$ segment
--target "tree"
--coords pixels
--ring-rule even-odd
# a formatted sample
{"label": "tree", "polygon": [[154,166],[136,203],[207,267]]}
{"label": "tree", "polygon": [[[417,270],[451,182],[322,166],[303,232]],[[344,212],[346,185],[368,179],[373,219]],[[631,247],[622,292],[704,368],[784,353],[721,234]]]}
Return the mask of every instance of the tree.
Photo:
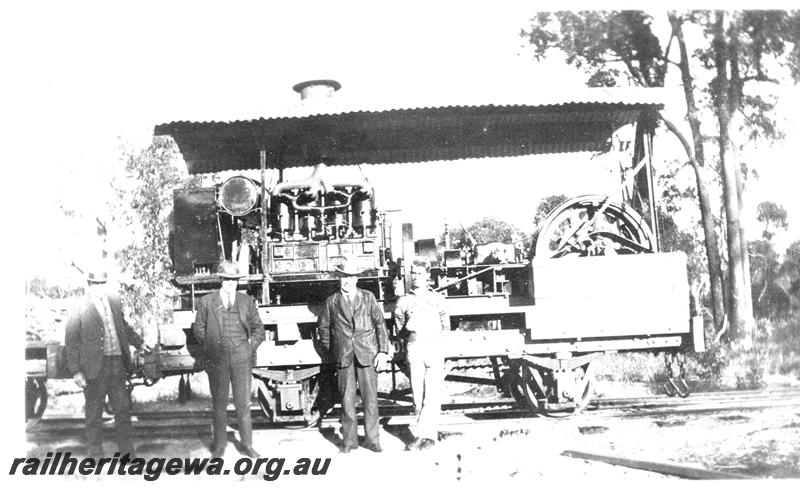
{"label": "tree", "polygon": [[800,241],[795,241],[785,250],[784,259],[779,272],[779,279],[778,283],[781,289],[785,291],[793,308],[800,308]]}
{"label": "tree", "polygon": [[[667,162],[665,168],[658,176],[657,187],[660,191],[660,197],[657,201],[661,238],[660,246],[663,251],[682,251],[687,255],[689,280],[692,293],[697,298],[701,298],[703,292],[707,292],[710,288],[708,272],[708,263],[705,259],[704,246],[699,222],[694,220],[694,211],[696,203],[696,194],[693,187],[686,185],[688,181],[683,163],[678,161]],[[676,220],[677,215],[687,217],[679,223]]]}
{"label": "tree", "polygon": [[[542,57],[550,50],[559,50],[567,54],[567,62],[587,72],[587,86],[637,85],[647,87],[662,87],[669,67],[669,53],[673,40],[682,35],[675,25],[665,50],[651,29],[652,17],[640,11],[602,12],[584,12],[574,12],[542,13],[533,19],[530,32],[526,32],[537,56]],[[723,305],[722,270],[716,230],[705,176],[702,137],[699,131],[699,120],[693,112],[694,102],[688,98],[693,94],[691,77],[688,73],[688,57],[685,53],[685,44],[680,44],[682,60],[687,60],[685,64],[687,71],[681,70],[684,75],[684,86],[689,87],[687,98],[689,118],[695,145],[691,146],[676,125],[665,119],[666,125],[681,141],[686,151],[689,162],[695,169],[698,198],[703,226],[711,289],[712,316],[716,325],[721,326],[724,309]]]}
{"label": "tree", "polygon": [[169,216],[171,212],[173,189],[196,184],[196,178],[189,178],[176,164],[180,159],[176,144],[169,137],[155,137],[151,145],[138,151],[124,150],[124,175],[114,181],[112,185],[116,191],[116,201],[112,204],[117,227],[132,230],[130,243],[118,250],[115,255],[120,265],[121,285],[125,292],[124,299],[133,326],[146,334],[155,333],[157,327],[171,320],[173,301],[177,292],[171,285],[171,262],[169,254]]}
{"label": "tree", "polygon": [[542,200],[537,207],[534,218],[534,225],[538,228],[545,219],[549,213],[559,206],[562,203],[567,200],[567,196],[563,194],[551,195],[544,198]]}
{"label": "tree", "polygon": [[[467,245],[468,242],[473,242],[472,245],[496,242],[512,243],[522,238],[524,250],[527,250],[530,246],[530,237],[522,232],[519,228],[495,217],[484,217],[467,226],[460,225],[458,228],[451,228],[448,232],[451,244],[455,247],[461,247]],[[444,244],[444,236],[440,242]]]}
{"label": "tree", "polygon": [[771,201],[764,201],[757,206],[757,220],[763,224],[764,228],[761,236],[766,240],[771,240],[780,228],[784,230],[788,227],[788,215],[785,209],[780,205]]}
{"label": "tree", "polygon": [[[740,166],[736,160],[737,137],[745,127],[751,135],[777,136],[774,124],[764,110],[770,104],[762,97],[744,92],[745,83],[773,81],[767,74],[767,66],[789,67],[791,75],[796,81],[800,75],[800,15],[796,12],[786,13],[767,11],[733,13],[713,12],[666,13],[671,35],[664,48],[651,29],[653,20],[649,15],[635,11],[617,12],[573,12],[542,13],[532,20],[531,31],[526,33],[538,56],[543,56],[548,50],[557,49],[567,54],[567,62],[586,71],[589,86],[636,85],[650,87],[663,87],[669,66],[676,64],[682,80],[692,144],[675,125],[662,115],[665,124],[680,140],[695,171],[710,279],[713,317],[717,328],[721,326],[724,301],[720,258],[706,175],[707,138],[701,127],[701,108],[697,101],[710,96],[709,106],[717,122],[717,158],[722,169],[729,264],[729,313],[732,334],[741,334],[752,327],[752,307],[749,303],[749,271],[745,235],[740,220],[743,186]],[[700,27],[704,35],[698,48],[690,55],[684,29],[687,25]],[[694,58],[701,62],[699,69],[711,80],[708,84],[696,84]],[[677,63],[670,55],[673,42],[677,42],[679,57]],[[740,114],[751,115],[740,122]]]}
{"label": "tree", "polygon": [[[722,170],[729,259],[730,320],[735,333],[754,334],[754,328],[749,259],[746,236],[740,217],[743,207],[743,172],[737,156],[743,126],[758,134],[774,133],[775,124],[764,109],[770,105],[759,93],[750,94],[745,91],[745,85],[755,83],[778,83],[777,79],[767,74],[769,65],[790,67],[790,76],[796,82],[800,77],[797,67],[800,60],[800,12],[760,11],[729,12],[715,11],[692,14],[685,17],[701,25],[705,34],[711,39],[710,49],[700,53],[700,57],[715,74],[709,85],[712,107],[718,123],[719,136],[718,141],[720,166]],[[759,116],[739,122],[746,114],[754,112]]]}
{"label": "tree", "polygon": [[750,241],[748,251],[751,259],[752,294],[754,301],[754,312],[758,318],[763,319],[780,313],[788,309],[790,302],[789,296],[777,283],[781,266],[778,255],[769,240],[763,240]]}

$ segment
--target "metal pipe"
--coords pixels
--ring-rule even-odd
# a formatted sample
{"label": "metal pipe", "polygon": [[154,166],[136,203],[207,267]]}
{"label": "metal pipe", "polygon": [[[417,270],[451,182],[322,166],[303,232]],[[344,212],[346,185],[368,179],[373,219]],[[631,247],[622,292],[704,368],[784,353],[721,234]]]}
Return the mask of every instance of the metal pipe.
{"label": "metal pipe", "polygon": [[488,271],[496,269],[491,266],[484,269],[474,272],[446,285],[441,286],[435,289],[436,292],[441,291],[446,289],[466,280],[477,276]]}

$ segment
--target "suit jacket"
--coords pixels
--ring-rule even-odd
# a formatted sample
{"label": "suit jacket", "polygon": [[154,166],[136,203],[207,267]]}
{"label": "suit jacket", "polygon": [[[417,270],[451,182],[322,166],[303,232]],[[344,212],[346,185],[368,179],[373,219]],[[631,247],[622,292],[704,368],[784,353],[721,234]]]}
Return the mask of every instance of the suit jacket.
{"label": "suit jacket", "polygon": [[333,355],[340,368],[351,366],[354,357],[362,367],[371,365],[378,352],[389,353],[389,340],[382,309],[371,292],[358,288],[355,296],[352,311],[340,291],[328,297],[318,319],[318,332],[321,345],[327,351],[333,351]]}
{"label": "suit jacket", "polygon": [[[71,374],[82,372],[87,380],[95,379],[100,372],[104,355],[104,342],[105,330],[102,318],[90,296],[86,295],[79,303],[67,322],[65,336],[65,349],[68,368]],[[143,345],[143,340],[124,319],[120,299],[118,295],[108,294],[108,300],[114,322],[125,367],[130,372],[132,365],[129,348],[131,344],[139,348]]]}
{"label": "suit jacket", "polygon": [[[204,346],[207,357],[215,358],[221,343],[222,312],[224,308],[219,290],[203,296],[198,303],[195,322],[192,328],[195,337],[199,343]],[[236,302],[241,323],[245,330],[250,343],[254,366],[256,362],[255,357],[256,349],[265,339],[264,325],[260,317],[254,299],[248,295],[237,291],[236,296]]]}

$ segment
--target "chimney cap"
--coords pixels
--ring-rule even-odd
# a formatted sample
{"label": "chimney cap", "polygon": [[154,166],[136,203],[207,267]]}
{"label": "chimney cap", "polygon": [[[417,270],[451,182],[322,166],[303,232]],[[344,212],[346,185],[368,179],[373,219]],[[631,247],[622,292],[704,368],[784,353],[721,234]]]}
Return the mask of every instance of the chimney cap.
{"label": "chimney cap", "polygon": [[341,87],[341,85],[338,81],[330,79],[319,79],[317,80],[310,80],[299,83],[293,86],[293,90],[299,93],[301,93],[305,88],[317,85],[326,85],[332,87],[334,91],[338,91]]}

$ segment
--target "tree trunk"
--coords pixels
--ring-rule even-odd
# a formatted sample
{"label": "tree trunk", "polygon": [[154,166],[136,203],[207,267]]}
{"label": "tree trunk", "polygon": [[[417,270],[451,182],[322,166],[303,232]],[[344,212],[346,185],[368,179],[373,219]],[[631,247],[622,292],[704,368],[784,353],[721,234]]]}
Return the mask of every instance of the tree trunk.
{"label": "tree trunk", "polygon": [[679,68],[681,73],[685,98],[687,105],[687,115],[692,135],[694,152],[676,126],[666,123],[670,129],[681,141],[686,151],[695,172],[699,204],[704,235],[704,241],[708,264],[712,312],[714,325],[717,330],[722,328],[724,313],[724,300],[721,262],[719,248],[719,240],[714,225],[708,188],[702,171],[704,162],[704,153],[701,129],[694,94],[693,80],[690,72],[688,52],[682,30],[682,21],[670,12],[669,19],[673,29],[673,33],[678,41],[680,56]]}
{"label": "tree trunk", "polygon": [[[728,76],[728,62],[727,43],[725,37],[725,12],[717,11],[714,26],[714,39],[712,43],[716,68],[716,77],[712,85],[712,96],[719,127],[719,149],[723,180],[724,207],[726,218],[727,240],[729,263],[729,281],[730,303],[729,307],[730,333],[731,337],[738,338],[744,334],[747,315],[745,295],[750,293],[745,290],[744,268],[740,219],[740,205],[737,172],[738,163],[732,150],[733,144],[730,137],[732,128],[730,97],[730,82]],[[742,339],[747,344],[749,339]]]}
{"label": "tree trunk", "polygon": [[[729,127],[733,129],[741,127],[737,120],[738,109],[741,105],[743,83],[739,68],[739,54],[738,33],[733,31],[729,34],[728,61],[730,65],[729,104],[731,121]],[[755,329],[755,322],[753,314],[753,304],[750,262],[745,224],[740,220],[740,235],[741,249],[743,253],[742,262],[742,268],[744,295],[743,293],[744,303],[743,334],[748,339],[754,339]],[[740,218],[744,213],[744,178],[742,174],[742,168],[739,162],[737,147],[731,140],[731,154],[736,164],[734,168],[736,180],[738,208]]]}

